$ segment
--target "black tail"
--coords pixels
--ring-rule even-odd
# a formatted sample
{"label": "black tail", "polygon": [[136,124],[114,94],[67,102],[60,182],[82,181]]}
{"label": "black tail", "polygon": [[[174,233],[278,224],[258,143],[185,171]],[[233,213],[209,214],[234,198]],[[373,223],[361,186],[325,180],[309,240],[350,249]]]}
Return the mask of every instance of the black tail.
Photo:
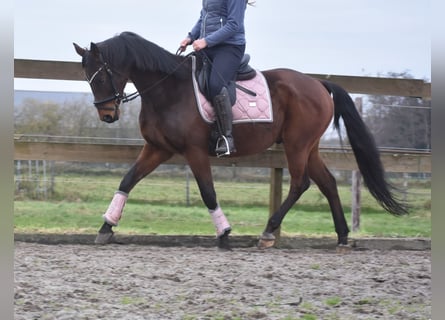
{"label": "black tail", "polygon": [[334,125],[337,131],[339,131],[339,123],[340,117],[342,118],[347,132],[348,139],[353,151],[360,171],[363,177],[365,183],[370,192],[385,210],[395,215],[402,215],[408,213],[408,206],[394,196],[395,188],[388,183],[385,179],[385,173],[376,144],[372,135],[358,112],[352,99],[348,93],[341,87],[333,83],[326,81],[321,81],[326,88],[333,96],[335,108],[334,119]]}

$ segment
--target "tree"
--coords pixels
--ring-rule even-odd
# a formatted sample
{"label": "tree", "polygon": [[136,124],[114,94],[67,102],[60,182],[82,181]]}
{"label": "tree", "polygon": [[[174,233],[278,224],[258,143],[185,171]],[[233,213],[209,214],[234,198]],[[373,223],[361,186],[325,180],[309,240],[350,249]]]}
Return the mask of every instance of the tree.
{"label": "tree", "polygon": [[63,103],[49,102],[44,102],[34,99],[25,99],[21,105],[15,107],[15,132],[23,134],[34,135],[67,136],[73,137],[92,138],[98,137],[111,138],[141,138],[138,122],[138,115],[140,108],[139,103],[135,102],[129,103],[121,106],[121,115],[120,120],[112,124],[108,124],[100,121],[96,110],[90,101],[84,97],[79,99]]}
{"label": "tree", "polygon": [[59,107],[58,104],[51,102],[43,102],[43,103],[33,99],[27,99],[23,102],[23,106],[15,113],[15,132],[25,134],[39,134],[58,135],[60,132],[60,121],[63,116],[59,111]]}
{"label": "tree", "polygon": [[[379,147],[389,147],[423,149],[431,149],[431,101],[427,101],[419,98],[392,96],[379,96],[371,95],[367,97],[366,111],[364,117],[367,124],[374,136]],[[387,77],[400,78],[414,78],[406,73],[388,73]]]}

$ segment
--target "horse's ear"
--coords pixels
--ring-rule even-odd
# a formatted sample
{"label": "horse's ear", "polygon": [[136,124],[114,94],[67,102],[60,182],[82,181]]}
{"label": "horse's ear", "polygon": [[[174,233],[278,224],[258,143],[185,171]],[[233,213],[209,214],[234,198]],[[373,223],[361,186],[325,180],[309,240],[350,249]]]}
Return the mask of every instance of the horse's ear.
{"label": "horse's ear", "polygon": [[78,45],[75,43],[73,43],[74,46],[76,51],[79,55],[83,57],[86,51],[86,49],[82,48]]}
{"label": "horse's ear", "polygon": [[100,55],[100,51],[98,47],[95,43],[91,42],[90,45],[90,50],[95,56],[99,57]]}

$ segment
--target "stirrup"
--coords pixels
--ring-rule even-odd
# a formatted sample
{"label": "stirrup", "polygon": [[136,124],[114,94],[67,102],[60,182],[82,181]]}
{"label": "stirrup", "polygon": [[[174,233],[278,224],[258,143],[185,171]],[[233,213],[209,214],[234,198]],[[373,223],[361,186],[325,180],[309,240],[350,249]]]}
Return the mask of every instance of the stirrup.
{"label": "stirrup", "polygon": [[[221,135],[217,140],[215,151],[216,154],[218,158],[221,157],[228,156],[231,154],[228,141],[226,137],[223,135]],[[227,151],[223,152],[218,153],[217,150],[218,149],[224,146],[224,145],[221,144],[225,144],[226,150]]]}

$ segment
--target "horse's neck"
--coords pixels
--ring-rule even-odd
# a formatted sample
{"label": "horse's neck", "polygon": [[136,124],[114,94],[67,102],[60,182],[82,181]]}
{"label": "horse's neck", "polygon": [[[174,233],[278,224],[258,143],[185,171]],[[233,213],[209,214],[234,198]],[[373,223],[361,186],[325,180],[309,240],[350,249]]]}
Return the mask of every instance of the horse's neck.
{"label": "horse's neck", "polygon": [[130,75],[129,80],[133,83],[136,88],[141,95],[147,94],[154,89],[159,86],[162,81],[161,80],[163,75],[159,72],[136,72],[131,74]]}
{"label": "horse's neck", "polygon": [[155,92],[156,92],[156,95],[161,95],[172,96],[177,92],[183,87],[188,85],[192,86],[191,75],[191,70],[190,73],[190,79],[179,79],[172,74],[168,74],[161,72],[146,72],[148,71],[143,72],[139,71],[131,74],[129,78],[133,83],[141,96],[149,96]]}
{"label": "horse's neck", "polygon": [[135,86],[140,95],[142,112],[148,112],[151,116],[155,118],[173,110],[181,104],[181,108],[188,108],[187,103],[178,103],[180,98],[185,96],[180,93],[190,90],[190,97],[193,97],[193,89],[191,77],[189,83],[185,80],[179,80],[171,75],[155,73],[151,73],[149,74],[140,74],[135,77],[130,78]]}

